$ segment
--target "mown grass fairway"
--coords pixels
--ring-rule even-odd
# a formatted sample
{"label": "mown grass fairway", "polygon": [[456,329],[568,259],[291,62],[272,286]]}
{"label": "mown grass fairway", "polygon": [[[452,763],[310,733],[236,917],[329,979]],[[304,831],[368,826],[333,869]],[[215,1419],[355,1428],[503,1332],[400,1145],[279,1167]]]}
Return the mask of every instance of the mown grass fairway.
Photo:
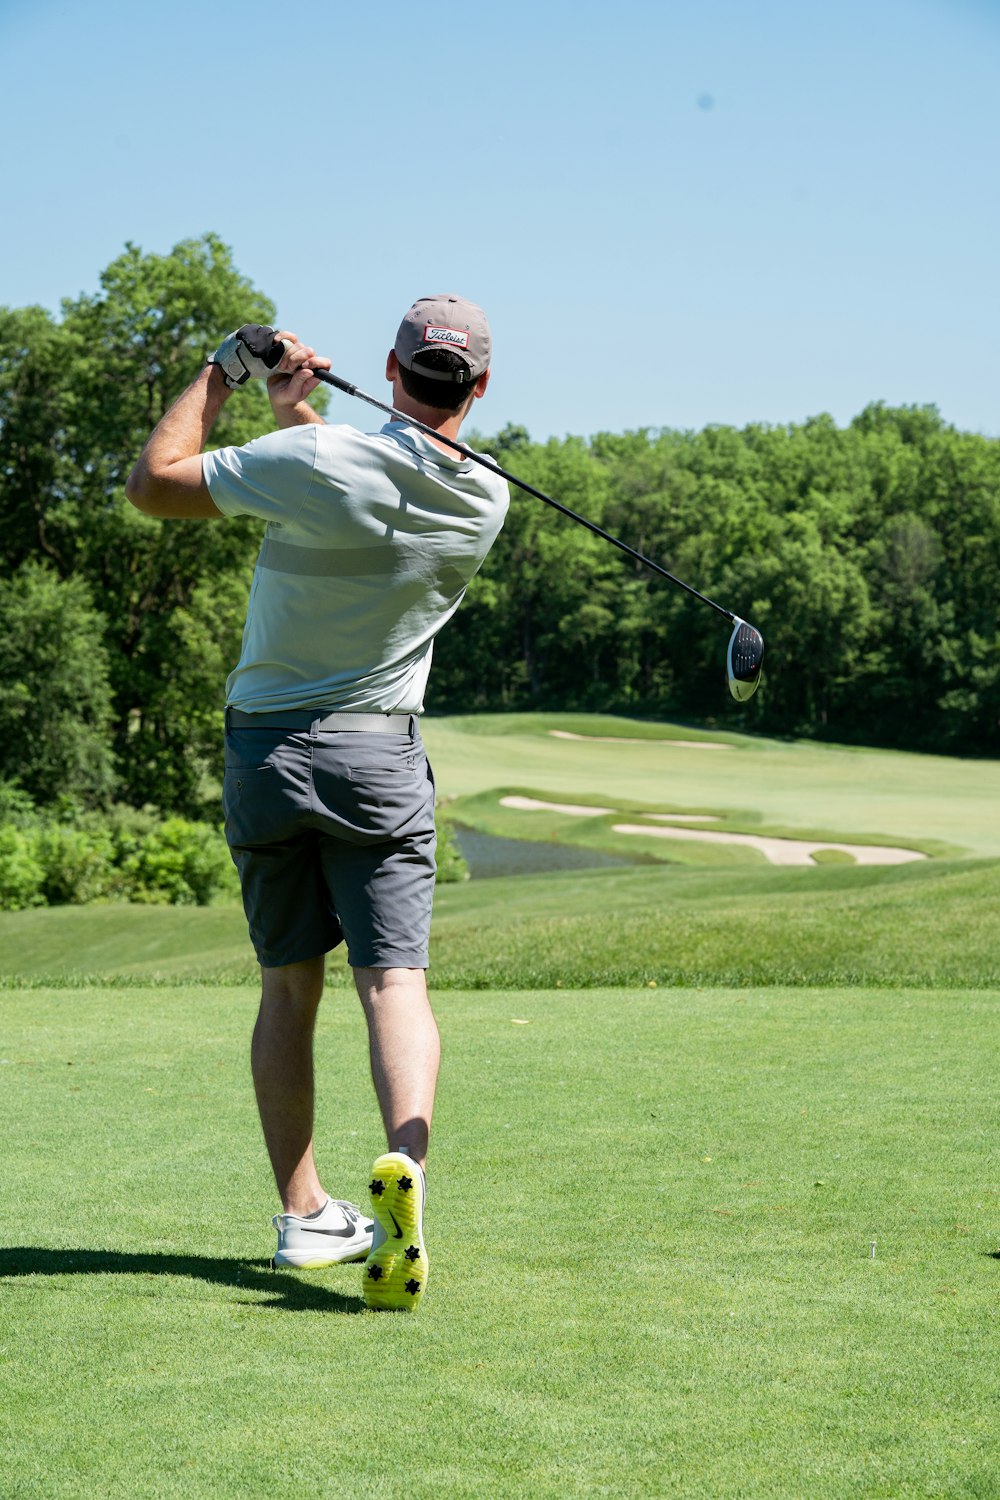
{"label": "mown grass fairway", "polygon": [[[535,814],[498,811],[497,788],[716,811],[739,825],[916,843],[933,857],[902,867],[776,868],[744,850],[718,864],[654,864],[477,881],[438,888],[432,970],[445,1047],[426,1221],[433,1277],[414,1318],[365,1311],[356,1266],[308,1273],[270,1271],[274,1199],[247,1073],[256,973],[240,908],[96,907],[19,912],[0,919],[0,1077],[8,1123],[0,1191],[0,1492],[25,1500],[149,1496],[263,1498],[288,1485],[322,1498],[646,1496],[728,1500],[998,1500],[996,1351],[1000,1287],[1000,1201],[995,1084],[1000,992],[998,766],[720,737],[730,748],[707,752],[651,742],[684,729],[541,716],[510,721],[436,721],[426,727],[440,786],[493,831],[530,836]],[[362,1200],[371,1160],[382,1147],[360,1012],[335,958],[318,1031],[319,1163],[332,1192]],[[639,746],[551,738],[555,726],[572,733],[635,734]],[[540,836],[566,837],[553,816]]]}
{"label": "mown grass fairway", "polygon": [[[423,1309],[413,1319],[362,1311],[356,1266],[323,1273],[270,1273],[272,1202],[244,1062],[253,998],[246,988],[187,988],[6,994],[3,1075],[8,1119],[1,1261],[3,1487],[16,1497],[270,1495],[288,1474],[315,1495],[439,1495],[996,1496],[997,1181],[995,1147],[995,998],[981,993],[744,990],[443,993],[438,1004],[447,1041],[428,1225],[435,1270]],[[343,995],[332,997],[319,1028],[321,1164],[334,1191],[358,1196],[379,1141],[359,1015]]]}

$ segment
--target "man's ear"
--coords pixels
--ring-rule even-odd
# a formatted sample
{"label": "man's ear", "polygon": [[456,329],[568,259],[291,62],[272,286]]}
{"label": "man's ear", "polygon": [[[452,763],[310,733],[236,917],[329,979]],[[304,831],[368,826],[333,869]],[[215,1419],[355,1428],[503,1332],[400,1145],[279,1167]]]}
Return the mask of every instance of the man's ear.
{"label": "man's ear", "polygon": [[488,368],[478,379],[474,391],[474,398],[478,399],[484,396],[490,379],[491,372]]}
{"label": "man's ear", "polygon": [[397,377],[399,368],[398,361],[394,349],[390,349],[387,357],[385,373],[385,378],[389,383],[393,383]]}

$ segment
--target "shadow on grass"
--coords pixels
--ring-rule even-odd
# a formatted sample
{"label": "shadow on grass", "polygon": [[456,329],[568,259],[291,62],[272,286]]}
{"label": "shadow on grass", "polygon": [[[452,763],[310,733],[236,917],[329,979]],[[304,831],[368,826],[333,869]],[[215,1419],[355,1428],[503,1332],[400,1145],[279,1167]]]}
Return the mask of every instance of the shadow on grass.
{"label": "shadow on grass", "polygon": [[351,1313],[364,1311],[363,1299],[298,1278],[286,1270],[274,1271],[267,1260],[248,1260],[192,1255],[127,1253],[98,1250],[61,1250],[32,1247],[0,1247],[0,1277],[85,1275],[184,1276],[216,1284],[231,1286],[241,1291],[266,1294],[266,1300],[240,1299],[247,1305],[276,1310]]}

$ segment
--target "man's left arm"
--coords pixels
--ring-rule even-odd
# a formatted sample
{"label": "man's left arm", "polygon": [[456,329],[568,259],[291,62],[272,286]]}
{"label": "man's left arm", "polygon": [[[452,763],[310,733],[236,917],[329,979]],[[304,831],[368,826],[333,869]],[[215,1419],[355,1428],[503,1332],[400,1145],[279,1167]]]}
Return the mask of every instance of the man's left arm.
{"label": "man's left arm", "polygon": [[[162,418],[152,433],[125,484],[125,496],[139,511],[158,518],[220,518],[225,513],[214,503],[204,477],[202,455],[212,429],[231,392],[220,364],[208,364]],[[327,365],[331,362],[316,357],[313,348],[300,344],[293,334],[281,333],[276,337],[285,341],[286,352],[272,374],[291,378],[272,382],[281,389],[289,407],[319,384],[311,374],[311,364]]]}

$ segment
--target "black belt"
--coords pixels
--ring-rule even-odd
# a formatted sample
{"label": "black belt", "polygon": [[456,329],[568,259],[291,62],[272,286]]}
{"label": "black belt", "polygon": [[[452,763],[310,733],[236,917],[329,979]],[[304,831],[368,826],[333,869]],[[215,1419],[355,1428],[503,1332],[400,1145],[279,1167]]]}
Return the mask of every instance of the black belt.
{"label": "black belt", "polygon": [[417,731],[417,716],[406,713],[391,714],[326,711],[322,709],[311,709],[248,713],[227,705],[226,714],[226,727],[295,730],[358,731],[372,733],[408,734]]}

